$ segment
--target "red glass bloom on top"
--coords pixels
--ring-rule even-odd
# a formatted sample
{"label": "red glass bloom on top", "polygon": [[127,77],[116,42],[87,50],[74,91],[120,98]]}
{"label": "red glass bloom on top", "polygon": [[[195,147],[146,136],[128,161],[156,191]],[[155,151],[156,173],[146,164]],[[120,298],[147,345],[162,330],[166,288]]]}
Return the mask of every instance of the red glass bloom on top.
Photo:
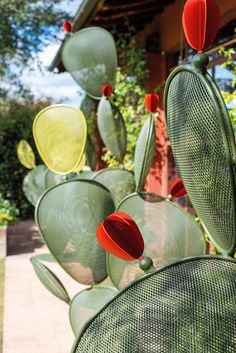
{"label": "red glass bloom on top", "polygon": [[68,20],[67,20],[63,23],[63,27],[65,31],[69,33],[70,31],[71,33],[72,27],[72,23]]}
{"label": "red glass bloom on top", "polygon": [[104,84],[102,87],[102,92],[103,96],[109,97],[112,93],[113,89],[111,85],[109,84]]}
{"label": "red glass bloom on top", "polygon": [[170,194],[174,197],[179,197],[184,195],[188,193],[187,192],[184,186],[181,178],[179,178],[175,180],[171,187]]}
{"label": "red glass bloom on top", "polygon": [[182,18],[182,22],[185,35],[186,39],[191,47],[195,49],[200,53],[201,53],[203,49],[209,47],[213,43],[219,27],[220,19],[220,12],[218,6],[214,0],[187,0],[184,9]]}
{"label": "red glass bloom on top", "polygon": [[96,232],[97,239],[101,246],[107,251],[113,255],[123,260],[130,261],[138,259],[142,256],[144,249],[144,242],[141,234],[138,227],[133,219],[127,214],[123,212],[115,212],[107,217],[99,226]]}
{"label": "red glass bloom on top", "polygon": [[154,113],[158,110],[157,109],[159,102],[159,96],[156,94],[152,93],[145,95],[145,101],[146,107],[149,112]]}

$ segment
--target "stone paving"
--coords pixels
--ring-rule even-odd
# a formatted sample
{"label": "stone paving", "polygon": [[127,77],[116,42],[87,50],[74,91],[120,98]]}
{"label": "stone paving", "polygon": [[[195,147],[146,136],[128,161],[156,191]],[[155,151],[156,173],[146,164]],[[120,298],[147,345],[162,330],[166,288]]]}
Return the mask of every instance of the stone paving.
{"label": "stone paving", "polygon": [[[72,331],[69,323],[68,312],[68,305],[55,297],[45,289],[39,281],[35,274],[29,259],[34,254],[48,252],[43,244],[32,221],[26,222],[21,222],[19,226],[10,227],[8,233],[8,255],[6,259],[5,286],[4,311],[4,324],[3,353],[69,353],[74,339]],[[47,264],[58,276],[68,291],[71,297],[79,291],[85,288],[77,283],[72,279],[55,263]]]}

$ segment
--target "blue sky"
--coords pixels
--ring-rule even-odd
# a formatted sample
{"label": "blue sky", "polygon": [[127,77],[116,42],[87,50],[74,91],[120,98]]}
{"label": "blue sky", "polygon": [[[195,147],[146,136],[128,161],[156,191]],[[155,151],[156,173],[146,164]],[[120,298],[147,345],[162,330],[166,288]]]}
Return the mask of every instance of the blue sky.
{"label": "blue sky", "polygon": [[[61,42],[59,40],[58,43],[53,43],[46,47],[39,55],[39,57],[43,65],[43,69],[42,72],[38,69],[36,64],[33,63],[30,68],[24,71],[22,77],[22,81],[29,87],[36,97],[52,97],[56,103],[59,100],[72,105],[79,106],[82,98],[83,97],[83,93],[79,86],[75,82],[68,73],[57,74],[49,72],[47,68],[51,63],[56,53],[60,46]],[[73,17],[76,12],[81,4],[82,0],[72,0],[66,1],[66,0],[61,3],[60,7],[68,11],[71,15]],[[61,39],[66,35],[62,28],[60,35]]]}

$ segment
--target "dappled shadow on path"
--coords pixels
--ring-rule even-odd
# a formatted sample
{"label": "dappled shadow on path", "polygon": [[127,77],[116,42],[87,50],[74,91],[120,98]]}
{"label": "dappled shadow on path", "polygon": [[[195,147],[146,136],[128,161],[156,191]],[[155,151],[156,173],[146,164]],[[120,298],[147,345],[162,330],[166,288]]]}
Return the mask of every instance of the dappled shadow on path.
{"label": "dappled shadow on path", "polygon": [[22,221],[18,224],[9,226],[7,232],[7,255],[13,255],[25,253],[29,253],[34,252],[35,248],[40,248],[44,245],[43,241],[33,220],[28,220],[26,221]]}

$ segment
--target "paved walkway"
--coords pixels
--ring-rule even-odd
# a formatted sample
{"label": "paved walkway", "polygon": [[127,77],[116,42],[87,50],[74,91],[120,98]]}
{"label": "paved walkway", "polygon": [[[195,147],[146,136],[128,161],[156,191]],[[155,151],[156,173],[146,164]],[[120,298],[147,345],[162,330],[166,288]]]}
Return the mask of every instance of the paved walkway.
{"label": "paved walkway", "polygon": [[[5,286],[4,321],[3,353],[69,353],[74,339],[72,331],[70,327],[68,315],[68,305],[55,297],[45,289],[39,281],[35,274],[29,259],[33,255],[39,253],[47,252],[38,234],[33,222],[29,221],[21,223],[19,226],[10,227],[8,234],[8,255],[6,259]],[[84,288],[68,276],[57,264],[47,264],[59,277],[71,296],[80,290]]]}

